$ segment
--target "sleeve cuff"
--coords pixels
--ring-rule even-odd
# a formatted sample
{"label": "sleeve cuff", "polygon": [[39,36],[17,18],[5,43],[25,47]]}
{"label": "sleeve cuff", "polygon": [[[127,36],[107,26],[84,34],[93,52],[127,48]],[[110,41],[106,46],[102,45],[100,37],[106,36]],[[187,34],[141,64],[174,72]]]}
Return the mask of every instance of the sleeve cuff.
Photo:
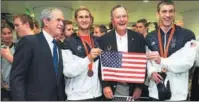
{"label": "sleeve cuff", "polygon": [[161,58],[160,67],[161,65],[161,71],[162,71],[164,67],[167,71],[168,69],[168,64],[167,66],[168,61],[167,58]]}

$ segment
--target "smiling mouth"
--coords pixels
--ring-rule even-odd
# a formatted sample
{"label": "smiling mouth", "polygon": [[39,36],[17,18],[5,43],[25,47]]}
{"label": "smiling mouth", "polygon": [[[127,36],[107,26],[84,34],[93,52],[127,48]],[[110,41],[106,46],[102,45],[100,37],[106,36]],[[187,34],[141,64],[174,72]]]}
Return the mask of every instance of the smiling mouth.
{"label": "smiling mouth", "polygon": [[125,26],[127,24],[117,24],[120,26]]}
{"label": "smiling mouth", "polygon": [[86,24],[81,24],[84,26],[88,26],[90,24],[84,23]]}
{"label": "smiling mouth", "polygon": [[167,18],[163,20],[167,21],[171,21],[173,19]]}

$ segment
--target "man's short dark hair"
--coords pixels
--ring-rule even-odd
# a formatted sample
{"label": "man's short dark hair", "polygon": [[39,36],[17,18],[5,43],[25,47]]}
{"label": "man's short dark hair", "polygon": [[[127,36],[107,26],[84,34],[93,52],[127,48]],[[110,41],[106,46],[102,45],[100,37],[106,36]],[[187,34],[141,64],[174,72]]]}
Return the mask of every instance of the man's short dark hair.
{"label": "man's short dark hair", "polygon": [[161,11],[160,10],[160,7],[163,5],[170,5],[174,6],[175,9],[175,5],[174,2],[173,2],[170,0],[163,0],[159,2],[157,6],[157,12]]}
{"label": "man's short dark hair", "polygon": [[63,31],[65,31],[66,24],[67,25],[72,25],[72,21],[68,20],[64,20],[63,22],[64,28],[63,26]]}
{"label": "man's short dark hair", "polygon": [[105,25],[96,25],[96,27],[99,27],[101,33],[107,33],[107,29]]}
{"label": "man's short dark hair", "polygon": [[148,23],[146,19],[141,19],[137,21],[137,23],[141,23],[145,26],[143,27],[148,27]]}
{"label": "man's short dark hair", "polygon": [[33,23],[37,29],[40,27],[39,22],[37,20],[33,20]]}
{"label": "man's short dark hair", "polygon": [[33,21],[32,17],[26,14],[21,14],[14,16],[14,20],[17,18],[19,18],[23,24],[25,23],[29,23],[30,27],[30,29],[32,29],[33,31],[34,27]]}
{"label": "man's short dark hair", "polygon": [[136,24],[132,24],[132,27],[136,27]]}

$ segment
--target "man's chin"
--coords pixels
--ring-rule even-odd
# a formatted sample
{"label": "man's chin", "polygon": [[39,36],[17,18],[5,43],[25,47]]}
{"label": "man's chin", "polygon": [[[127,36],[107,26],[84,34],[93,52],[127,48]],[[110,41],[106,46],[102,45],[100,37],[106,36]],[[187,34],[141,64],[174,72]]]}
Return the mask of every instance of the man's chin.
{"label": "man's chin", "polygon": [[89,30],[89,27],[83,27],[80,29],[85,30]]}
{"label": "man's chin", "polygon": [[61,35],[61,32],[57,32],[55,35],[55,37],[57,37]]}
{"label": "man's chin", "polygon": [[171,27],[172,25],[172,23],[168,24],[164,24],[165,27]]}
{"label": "man's chin", "polygon": [[118,28],[118,30],[123,31],[127,29],[126,27],[122,27]]}

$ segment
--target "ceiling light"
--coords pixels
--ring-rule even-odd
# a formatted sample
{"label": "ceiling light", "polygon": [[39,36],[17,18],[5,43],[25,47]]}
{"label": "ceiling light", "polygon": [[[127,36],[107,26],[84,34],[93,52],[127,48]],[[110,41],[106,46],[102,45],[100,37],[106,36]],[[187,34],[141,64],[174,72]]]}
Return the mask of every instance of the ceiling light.
{"label": "ceiling light", "polygon": [[143,0],[144,3],[148,3],[150,1],[148,0]]}

